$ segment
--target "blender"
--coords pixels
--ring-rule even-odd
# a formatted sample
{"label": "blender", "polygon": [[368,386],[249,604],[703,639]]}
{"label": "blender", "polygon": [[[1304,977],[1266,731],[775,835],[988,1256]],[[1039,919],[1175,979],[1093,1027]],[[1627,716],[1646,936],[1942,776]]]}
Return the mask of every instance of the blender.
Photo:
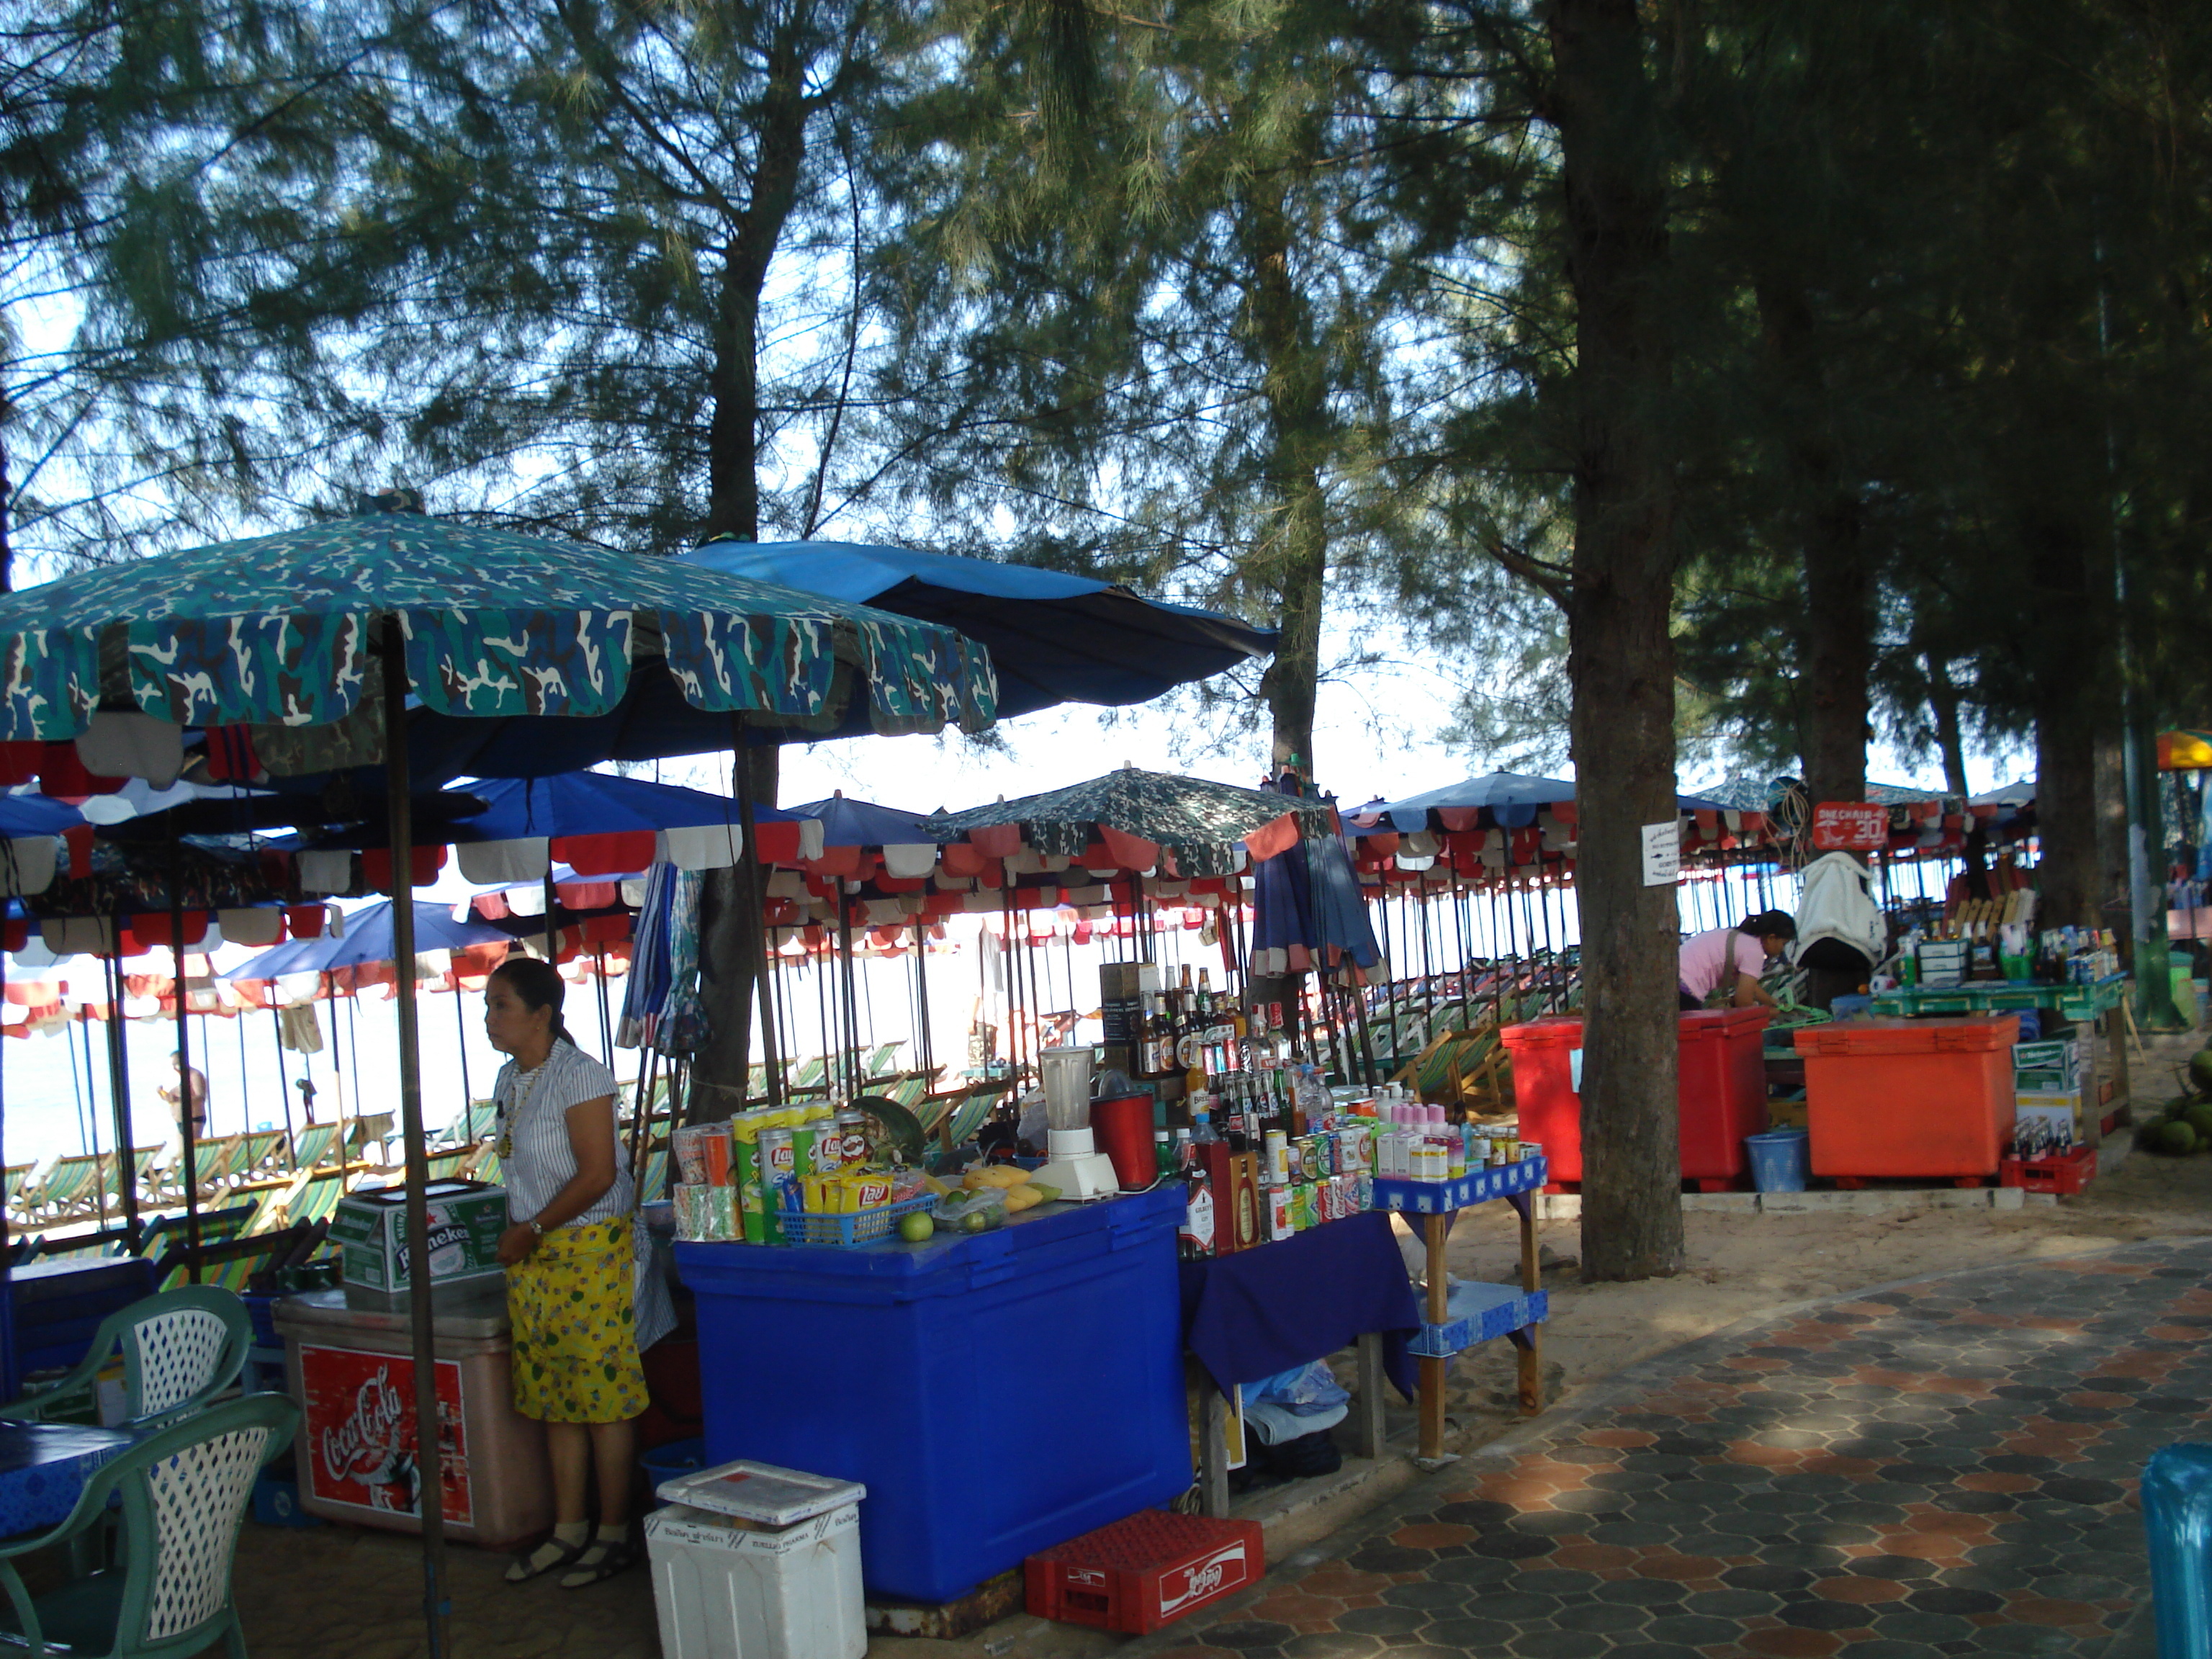
{"label": "blender", "polygon": [[1088,1047],[1061,1046],[1042,1048],[1038,1054],[1039,1074],[1046,1107],[1049,1162],[1032,1174],[1031,1181],[1054,1188],[1065,1201],[1083,1201],[1119,1195],[1120,1182],[1110,1157],[1096,1147],[1091,1121],[1091,1098],[1093,1054]]}

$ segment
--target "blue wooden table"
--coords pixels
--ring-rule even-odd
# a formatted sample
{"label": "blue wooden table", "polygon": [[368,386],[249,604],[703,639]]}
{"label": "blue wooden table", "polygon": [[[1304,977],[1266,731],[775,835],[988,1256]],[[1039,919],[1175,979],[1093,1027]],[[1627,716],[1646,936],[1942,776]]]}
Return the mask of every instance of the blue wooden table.
{"label": "blue wooden table", "polygon": [[125,1431],[76,1425],[0,1422],[0,1536],[11,1536],[46,1529],[68,1517],[90,1474],[133,1442],[133,1437]]}

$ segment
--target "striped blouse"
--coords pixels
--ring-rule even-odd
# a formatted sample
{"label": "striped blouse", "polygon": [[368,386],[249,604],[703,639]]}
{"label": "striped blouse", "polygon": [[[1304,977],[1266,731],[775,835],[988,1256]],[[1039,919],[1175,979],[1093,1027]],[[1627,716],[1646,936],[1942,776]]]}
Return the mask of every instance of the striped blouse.
{"label": "striped blouse", "polygon": [[[497,1129],[511,1222],[525,1222],[542,1212],[577,1172],[577,1160],[568,1132],[566,1112],[576,1104],[617,1093],[617,1082],[612,1072],[564,1039],[557,1039],[544,1063],[534,1072],[522,1073],[511,1060],[499,1073],[494,1091],[499,1111]],[[615,1135],[616,1178],[609,1191],[584,1212],[563,1224],[574,1226],[628,1215],[633,1202],[632,1179],[621,1136]],[[606,1109],[611,1119],[617,1109],[611,1098]]]}

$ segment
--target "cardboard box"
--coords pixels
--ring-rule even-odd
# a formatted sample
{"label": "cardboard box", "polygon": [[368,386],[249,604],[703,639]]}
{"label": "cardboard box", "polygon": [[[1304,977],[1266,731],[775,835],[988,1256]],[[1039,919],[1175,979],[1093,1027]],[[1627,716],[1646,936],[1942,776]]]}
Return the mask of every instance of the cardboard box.
{"label": "cardboard box", "polygon": [[[505,1188],[455,1178],[431,1182],[426,1190],[428,1215],[430,1281],[441,1284],[496,1275],[503,1272],[496,1258],[498,1240],[508,1224]],[[407,1290],[411,1279],[405,1232],[404,1188],[396,1188],[361,1189],[341,1198],[331,1219],[328,1237],[340,1245],[343,1283],[387,1293]]]}
{"label": "cardboard box", "polygon": [[1257,1152],[1233,1152],[1226,1142],[1206,1142],[1202,1148],[1214,1198],[1216,1218],[1216,1250],[1218,1255],[1251,1248],[1267,1240],[1266,1196],[1260,1185]]}

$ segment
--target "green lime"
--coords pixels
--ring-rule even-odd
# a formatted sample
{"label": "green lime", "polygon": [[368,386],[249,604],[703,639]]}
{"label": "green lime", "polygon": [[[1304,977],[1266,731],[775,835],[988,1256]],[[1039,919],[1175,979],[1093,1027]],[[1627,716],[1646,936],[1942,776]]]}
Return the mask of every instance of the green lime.
{"label": "green lime", "polygon": [[918,1212],[902,1218],[899,1223],[899,1232],[902,1238],[909,1243],[922,1243],[932,1237],[935,1230],[933,1219],[928,1213]]}
{"label": "green lime", "polygon": [[974,1210],[962,1218],[963,1231],[973,1233],[979,1233],[988,1227],[988,1217],[980,1210]]}

